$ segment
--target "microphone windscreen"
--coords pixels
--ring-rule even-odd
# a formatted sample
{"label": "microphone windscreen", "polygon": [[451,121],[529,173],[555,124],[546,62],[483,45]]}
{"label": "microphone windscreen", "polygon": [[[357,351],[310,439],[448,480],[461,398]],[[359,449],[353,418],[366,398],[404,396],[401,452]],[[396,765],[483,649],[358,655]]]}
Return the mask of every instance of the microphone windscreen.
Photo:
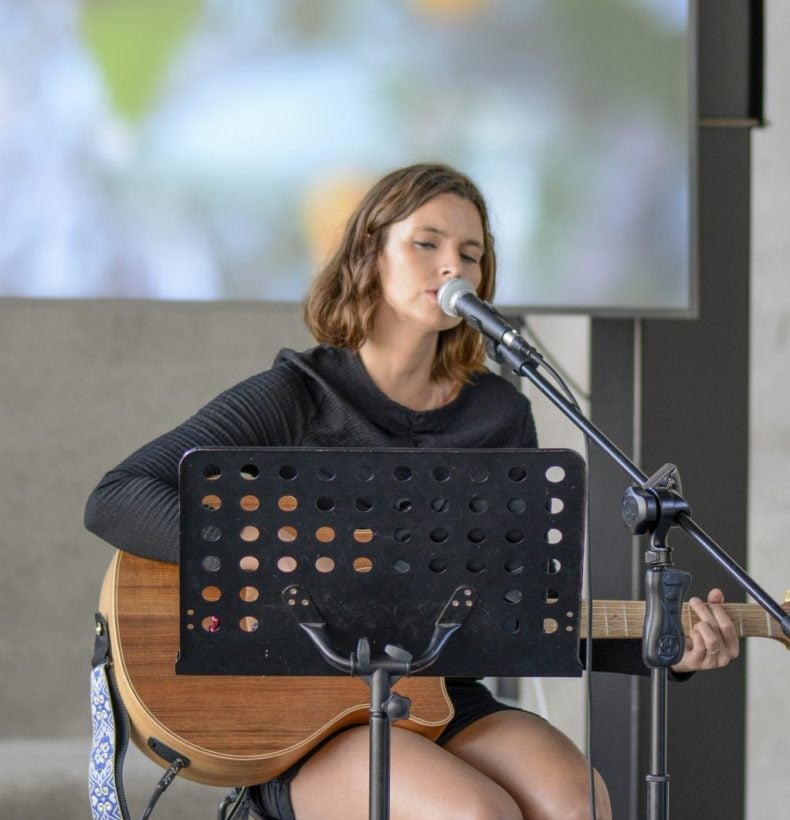
{"label": "microphone windscreen", "polygon": [[450,280],[441,286],[437,294],[438,303],[443,312],[448,315],[456,317],[460,315],[454,307],[459,296],[469,293],[476,294],[476,290],[473,284],[467,280],[460,278]]}

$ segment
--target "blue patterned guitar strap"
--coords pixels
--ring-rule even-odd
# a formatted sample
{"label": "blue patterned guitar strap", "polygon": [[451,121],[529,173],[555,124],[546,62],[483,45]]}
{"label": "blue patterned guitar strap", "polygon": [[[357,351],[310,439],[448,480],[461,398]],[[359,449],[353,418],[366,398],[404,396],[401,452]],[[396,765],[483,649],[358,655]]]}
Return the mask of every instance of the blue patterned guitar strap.
{"label": "blue patterned guitar strap", "polygon": [[111,667],[109,634],[106,621],[101,614],[96,613],[96,634],[91,674],[92,743],[89,766],[89,794],[93,820],[130,820],[122,783],[122,769],[129,736],[128,718],[118,693]]}

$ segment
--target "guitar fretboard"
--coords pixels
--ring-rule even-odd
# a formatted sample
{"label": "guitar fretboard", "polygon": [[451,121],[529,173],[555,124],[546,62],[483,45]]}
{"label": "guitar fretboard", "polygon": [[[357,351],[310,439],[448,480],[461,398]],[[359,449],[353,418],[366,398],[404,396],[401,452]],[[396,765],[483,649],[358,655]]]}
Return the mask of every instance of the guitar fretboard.
{"label": "guitar fretboard", "polygon": [[[593,638],[642,638],[645,613],[645,603],[641,601],[619,601],[595,600],[593,604],[592,627]],[[779,624],[758,605],[746,603],[727,603],[721,605],[733,621],[737,634],[741,637],[768,637],[784,640]],[[682,618],[684,629],[689,632],[700,619],[688,604],[684,604]],[[580,634],[584,637],[587,633],[587,604],[585,600],[582,604]]]}

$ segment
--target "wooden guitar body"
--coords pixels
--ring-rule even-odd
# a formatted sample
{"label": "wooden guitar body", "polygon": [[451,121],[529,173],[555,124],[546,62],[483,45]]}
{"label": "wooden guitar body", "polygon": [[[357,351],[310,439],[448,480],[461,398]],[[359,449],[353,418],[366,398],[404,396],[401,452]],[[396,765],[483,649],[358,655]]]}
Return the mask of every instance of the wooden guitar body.
{"label": "wooden guitar body", "polygon": [[[148,738],[154,738],[192,761],[179,775],[209,785],[233,787],[263,782],[279,775],[332,733],[349,725],[367,723],[370,693],[364,681],[348,677],[267,677],[175,675],[175,663],[179,645],[179,578],[177,565],[150,560],[119,551],[114,557],[103,582],[99,606],[109,625],[113,666],[120,694],[129,715],[132,741],[159,766],[168,764],[148,747]],[[394,689],[412,700],[411,719],[397,723],[435,740],[454,712],[441,678],[419,677],[400,680]]]}

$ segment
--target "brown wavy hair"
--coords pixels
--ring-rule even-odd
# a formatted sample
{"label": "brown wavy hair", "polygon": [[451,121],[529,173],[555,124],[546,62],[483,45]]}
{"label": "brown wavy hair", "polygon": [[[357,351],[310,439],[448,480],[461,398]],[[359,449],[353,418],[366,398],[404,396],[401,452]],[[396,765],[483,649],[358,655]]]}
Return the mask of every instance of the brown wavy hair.
{"label": "brown wavy hair", "polygon": [[[444,164],[417,164],[391,172],[372,187],[347,222],[341,241],[312,283],[304,305],[305,323],[317,341],[357,351],[368,336],[381,295],[378,261],[386,241],[389,226],[406,218],[424,203],[440,194],[452,193],[472,202],[478,210],[483,228],[484,252],[481,258],[482,279],[477,294],[488,301],[493,300],[496,266],[494,245],[486,204],[478,188],[467,176]],[[431,374],[433,380],[449,379],[461,383],[468,382],[472,373],[484,370],[485,344],[480,333],[462,323],[455,327],[441,332]]]}

